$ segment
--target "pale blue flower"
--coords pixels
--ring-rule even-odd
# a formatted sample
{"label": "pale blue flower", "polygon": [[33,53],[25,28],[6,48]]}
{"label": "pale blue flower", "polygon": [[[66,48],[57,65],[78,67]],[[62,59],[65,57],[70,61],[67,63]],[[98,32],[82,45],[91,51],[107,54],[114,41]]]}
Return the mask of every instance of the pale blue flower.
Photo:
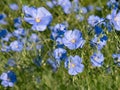
{"label": "pale blue flower", "polygon": [[72,50],[74,49],[81,48],[82,48],[85,42],[85,41],[82,36],[82,34],[79,30],[75,29],[76,30],[71,31],[73,30],[66,31],[64,34],[63,40],[62,41],[65,46]]}
{"label": "pale blue flower", "polygon": [[35,30],[40,31],[44,31],[50,23],[52,20],[52,16],[50,12],[46,9],[43,7],[36,8],[32,7],[24,6],[23,9],[23,11],[25,14],[24,20],[30,24],[32,25],[32,29]]}
{"label": "pale blue flower", "polygon": [[68,73],[71,75],[76,75],[82,72],[84,68],[84,65],[82,63],[82,58],[81,58],[77,55],[73,56],[69,56],[68,58],[66,58],[65,62],[65,66],[68,70]]}
{"label": "pale blue flower", "polygon": [[97,52],[96,52],[90,57],[92,65],[96,67],[101,67],[103,64],[104,58],[103,54],[99,51]]}
{"label": "pale blue flower", "polygon": [[18,10],[19,8],[17,4],[15,3],[11,4],[8,6],[13,10]]}

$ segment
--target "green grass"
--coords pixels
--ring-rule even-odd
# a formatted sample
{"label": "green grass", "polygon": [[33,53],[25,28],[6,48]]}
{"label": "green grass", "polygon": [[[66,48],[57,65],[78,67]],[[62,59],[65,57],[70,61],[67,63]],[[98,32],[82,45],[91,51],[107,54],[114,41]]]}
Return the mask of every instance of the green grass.
{"label": "green grass", "polygon": [[[104,54],[105,59],[104,64],[103,66],[99,68],[95,68],[91,66],[90,60],[90,56],[94,53],[95,49],[91,48],[89,44],[89,40],[93,39],[93,34],[89,35],[88,32],[88,25],[87,20],[88,16],[94,14],[94,15],[98,15],[101,17],[105,17],[108,13],[112,12],[106,6],[106,4],[107,0],[81,0],[81,5],[84,6],[91,4],[95,6],[99,6],[103,8],[104,9],[100,12],[94,10],[94,11],[90,12],[85,15],[85,20],[82,22],[77,21],[75,18],[74,13],[67,15],[64,14],[61,7],[57,6],[55,8],[51,9],[47,7],[44,0],[0,0],[0,13],[4,13],[3,12],[8,15],[7,20],[9,24],[5,26],[0,26],[1,29],[4,28],[8,29],[11,33],[14,29],[13,22],[13,19],[19,16],[23,16],[21,8],[22,8],[22,5],[26,5],[38,7],[44,6],[45,7],[51,12],[53,16],[53,20],[51,24],[52,25],[66,21],[69,23],[69,30],[73,29],[75,28],[80,30],[83,34],[83,36],[86,41],[85,45],[82,49],[72,50],[65,49],[68,51],[68,56],[71,55],[78,55],[83,58],[83,63],[85,67],[83,72],[75,76],[70,76],[67,71],[64,67],[64,62],[61,63],[61,65],[55,74],[50,67],[50,66],[45,64],[47,58],[49,58],[48,53],[49,51],[53,51],[53,41],[46,41],[46,39],[49,39],[50,35],[50,30],[47,29],[46,31],[42,32],[33,31],[29,31],[29,33],[36,32],[42,40],[42,42],[44,45],[43,51],[39,51],[39,53],[34,50],[35,51],[28,51],[24,50],[21,52],[14,52],[6,53],[0,52],[0,73],[4,72],[8,70],[12,70],[16,73],[17,77],[17,82],[13,88],[5,88],[2,86],[0,86],[0,90],[119,90],[120,86],[120,68],[113,64],[112,54],[117,52],[118,47],[120,43],[116,43],[120,40],[120,33],[114,31],[114,30],[110,33],[109,34],[105,28],[104,29],[108,37],[108,41],[106,46],[102,49],[102,53]],[[36,67],[38,66],[34,65],[33,60],[38,54],[42,57],[42,66],[40,67]],[[7,63],[8,58],[14,58],[16,62],[17,66],[15,67],[5,67],[6,62]],[[16,12],[9,9],[9,4],[12,3],[16,3],[20,6],[19,11]],[[23,22],[23,26],[27,31],[31,27],[27,23]],[[36,78],[40,78],[40,82],[36,82]],[[107,70],[110,65],[110,72],[107,72]]]}

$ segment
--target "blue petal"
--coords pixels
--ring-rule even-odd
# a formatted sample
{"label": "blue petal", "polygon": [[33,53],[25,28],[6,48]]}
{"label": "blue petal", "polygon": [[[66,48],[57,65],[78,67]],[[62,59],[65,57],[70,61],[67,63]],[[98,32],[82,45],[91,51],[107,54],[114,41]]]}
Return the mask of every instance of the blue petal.
{"label": "blue petal", "polygon": [[45,30],[47,26],[45,25],[33,25],[32,28],[34,30],[40,31],[44,31]]}

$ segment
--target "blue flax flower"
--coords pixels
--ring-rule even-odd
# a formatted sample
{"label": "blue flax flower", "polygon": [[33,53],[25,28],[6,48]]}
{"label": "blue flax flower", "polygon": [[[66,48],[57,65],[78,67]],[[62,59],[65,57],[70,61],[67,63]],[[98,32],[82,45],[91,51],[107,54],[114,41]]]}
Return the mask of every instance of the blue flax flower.
{"label": "blue flax flower", "polygon": [[4,20],[6,18],[6,14],[0,14],[0,24],[3,24],[4,25],[8,23]]}
{"label": "blue flax flower", "polygon": [[94,27],[96,25],[104,20],[104,19],[97,16],[91,15],[90,17],[89,15],[88,22],[89,24]]}
{"label": "blue flax flower", "polygon": [[104,58],[103,54],[99,51],[97,52],[96,52],[90,57],[92,65],[96,67],[101,67],[103,64]]}
{"label": "blue flax flower", "polygon": [[97,11],[101,11],[102,9],[102,8],[98,6],[95,8]]}
{"label": "blue flax flower", "polygon": [[53,55],[54,56],[56,60],[61,60],[66,58],[66,50],[62,48],[58,48],[54,50]]}
{"label": "blue flax flower", "polygon": [[39,38],[37,34],[33,33],[34,34],[31,34],[29,41],[32,42],[36,43],[37,42],[39,41]]}
{"label": "blue flax flower", "polygon": [[56,40],[58,38],[62,38],[64,34],[67,30],[68,24],[67,22],[62,22],[64,23],[57,24],[54,26],[50,27],[51,31],[52,31],[51,34],[51,39]]}
{"label": "blue flax flower", "polygon": [[103,32],[102,28],[96,25],[94,28],[95,30],[95,34],[98,36],[103,33]]}
{"label": "blue flax flower", "polygon": [[54,72],[57,71],[58,67],[58,65],[56,61],[53,61],[53,60],[49,58],[47,61],[47,62],[52,68],[52,69]]}
{"label": "blue flax flower", "polygon": [[7,71],[9,72],[5,72],[1,74],[0,79],[2,80],[1,85],[5,86],[3,87],[9,87],[7,86],[12,87],[13,87],[15,82],[17,81],[17,79],[15,73],[12,71]]}
{"label": "blue flax flower", "polygon": [[82,15],[77,14],[76,17],[76,19],[80,21],[80,22],[84,20],[84,16]]}
{"label": "blue flax flower", "polygon": [[78,12],[80,8],[79,4],[79,0],[73,0],[72,5],[72,9],[73,7],[74,12]]}
{"label": "blue flax flower", "polygon": [[25,36],[26,35],[26,31],[22,28],[17,28],[19,29],[14,30],[13,35],[19,39],[21,36]]}
{"label": "blue flax flower", "polygon": [[6,30],[0,30],[0,38],[3,38],[7,35],[8,31]]}
{"label": "blue flax flower", "polygon": [[71,4],[70,0],[58,0],[58,5],[60,5],[63,9],[64,13],[67,14],[71,13],[72,3]]}
{"label": "blue flax flower", "polygon": [[56,40],[56,46],[59,47],[63,47],[64,45],[62,41],[62,40],[63,39],[58,37]]}
{"label": "blue flax flower", "polygon": [[23,9],[23,11],[25,14],[24,20],[30,24],[32,25],[32,29],[35,30],[40,31],[44,31],[50,23],[52,20],[52,16],[50,12],[46,9],[43,7],[36,8],[32,7],[24,6]]}
{"label": "blue flax flower", "polygon": [[62,40],[63,40],[63,44],[70,49],[73,50],[73,49],[82,48],[85,42],[85,41],[82,36],[82,34],[79,30],[75,29],[76,30],[71,31],[73,30],[66,31],[64,34],[64,36]]}
{"label": "blue flax flower", "polygon": [[47,1],[46,4],[48,7],[53,8],[54,6],[55,5],[51,2],[53,1]]}
{"label": "blue flax flower", "polygon": [[112,7],[117,8],[118,8],[119,2],[116,1],[118,0],[110,0],[107,2],[107,6],[110,8],[114,8]]}
{"label": "blue flax flower", "polygon": [[94,37],[90,42],[91,46],[95,47],[99,50],[100,50],[106,45],[108,38],[106,35],[104,35],[101,37],[97,37],[97,35],[94,35]]}
{"label": "blue flax flower", "polygon": [[7,65],[12,66],[12,67],[16,65],[16,63],[14,59],[10,58],[11,59],[8,59]]}
{"label": "blue flax flower", "polygon": [[85,14],[87,13],[87,8],[86,7],[82,7],[81,9],[80,7],[80,13]]}
{"label": "blue flax flower", "polygon": [[22,22],[20,17],[16,18],[14,20],[14,27],[16,28],[20,28],[22,23]]}
{"label": "blue flax flower", "polygon": [[111,15],[110,13],[107,17],[107,19],[109,19],[112,24],[113,24],[115,29],[118,31],[120,31],[120,10],[117,14],[117,9],[113,9]]}
{"label": "blue flax flower", "polygon": [[8,6],[13,10],[15,11],[19,9],[18,5],[15,3],[11,4]]}
{"label": "blue flax flower", "polygon": [[87,11],[93,11],[94,10],[94,6],[92,5],[88,5],[87,7]]}
{"label": "blue flax flower", "polygon": [[10,46],[6,45],[3,43],[2,42],[1,51],[4,52],[9,52],[10,50]]}
{"label": "blue flax flower", "polygon": [[4,37],[2,37],[2,39],[3,41],[7,41],[7,43],[12,36],[12,34],[8,32],[6,36]]}
{"label": "blue flax flower", "polygon": [[118,65],[119,67],[120,65],[120,54],[113,54],[112,56],[114,60],[114,63]]}
{"label": "blue flax flower", "polygon": [[70,56],[67,58],[66,59],[65,63],[65,67],[68,68],[68,73],[71,75],[77,75],[77,74],[82,72],[84,68],[84,65],[82,63],[82,59],[77,55],[75,56]]}
{"label": "blue flax flower", "polygon": [[57,2],[57,0],[50,0],[52,1],[47,1],[46,4],[48,7],[53,8],[53,7],[58,5]]}
{"label": "blue flax flower", "polygon": [[36,47],[37,50],[39,50],[43,48],[43,45],[39,44],[37,44]]}
{"label": "blue flax flower", "polygon": [[16,40],[16,41],[11,42],[10,45],[11,50],[14,51],[18,52],[22,51],[23,47],[23,43],[19,41]]}

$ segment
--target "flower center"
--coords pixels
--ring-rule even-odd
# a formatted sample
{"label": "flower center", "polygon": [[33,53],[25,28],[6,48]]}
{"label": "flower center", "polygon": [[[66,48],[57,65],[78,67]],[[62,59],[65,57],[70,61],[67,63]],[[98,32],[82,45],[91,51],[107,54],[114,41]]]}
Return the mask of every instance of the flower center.
{"label": "flower center", "polygon": [[60,58],[62,54],[60,53],[58,53],[58,55]]}
{"label": "flower center", "polygon": [[41,21],[40,18],[36,18],[35,21],[38,23]]}
{"label": "flower center", "polygon": [[117,62],[120,62],[120,58],[118,58]]}
{"label": "flower center", "polygon": [[75,64],[72,63],[71,66],[73,69],[75,66]]}
{"label": "flower center", "polygon": [[18,45],[14,46],[17,48],[18,48]]}
{"label": "flower center", "polygon": [[71,42],[74,43],[77,41],[74,39],[72,39]]}
{"label": "flower center", "polygon": [[84,13],[82,12],[84,11],[80,10],[81,13]]}
{"label": "flower center", "polygon": [[10,78],[7,78],[7,81],[10,81]]}
{"label": "flower center", "polygon": [[120,18],[116,16],[114,19],[116,22],[119,21]]}
{"label": "flower center", "polygon": [[96,56],[94,59],[96,61],[100,60],[98,59],[100,58]]}

